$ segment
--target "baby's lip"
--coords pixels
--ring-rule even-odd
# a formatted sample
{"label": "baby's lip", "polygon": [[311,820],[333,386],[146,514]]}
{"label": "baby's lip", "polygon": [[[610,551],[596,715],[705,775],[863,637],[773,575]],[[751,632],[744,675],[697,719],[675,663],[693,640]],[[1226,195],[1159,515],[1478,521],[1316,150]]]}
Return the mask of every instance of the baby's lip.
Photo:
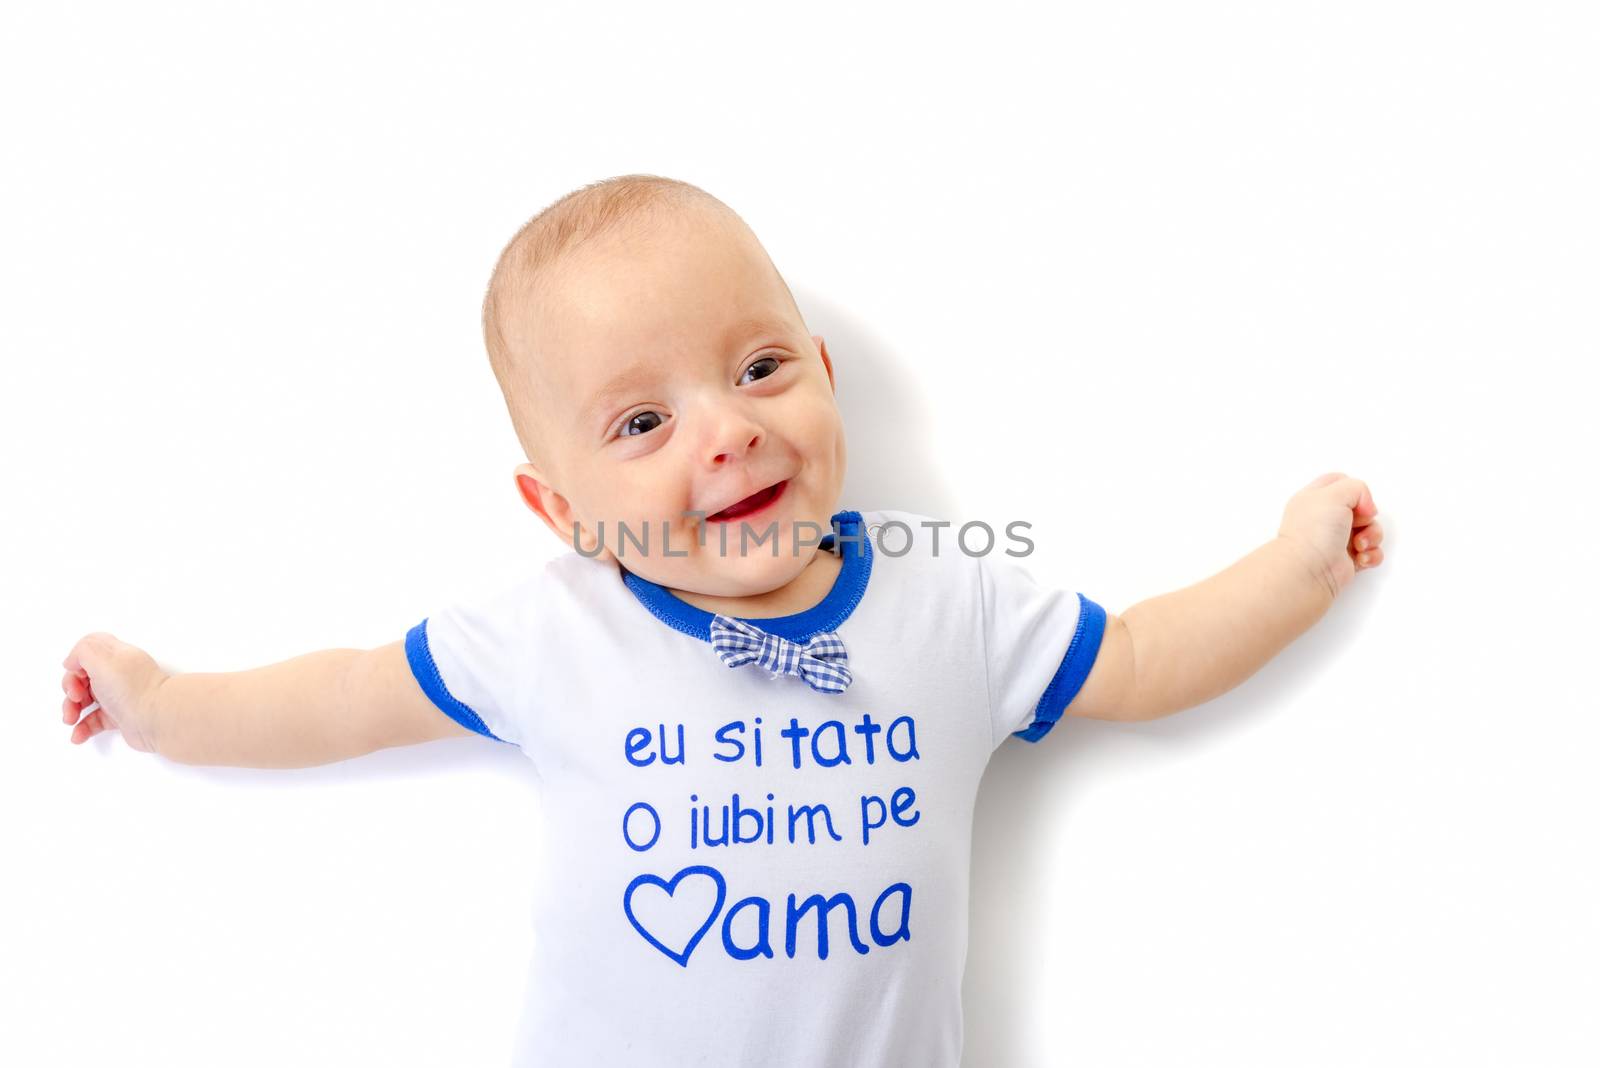
{"label": "baby's lip", "polygon": [[765,507],[782,492],[789,480],[785,479],[769,485],[745,497],[730,503],[715,512],[707,513],[706,521],[725,521],[739,518],[744,515],[760,510]]}

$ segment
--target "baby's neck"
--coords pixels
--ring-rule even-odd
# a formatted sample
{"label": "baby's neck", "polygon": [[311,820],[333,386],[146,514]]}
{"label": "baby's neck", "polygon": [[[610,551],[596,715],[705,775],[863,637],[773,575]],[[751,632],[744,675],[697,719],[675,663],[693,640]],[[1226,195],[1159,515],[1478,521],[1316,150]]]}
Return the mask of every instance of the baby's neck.
{"label": "baby's neck", "polygon": [[671,589],[672,593],[687,603],[708,612],[753,619],[779,617],[803,612],[819,604],[832,589],[842,566],[842,558],[831,551],[818,549],[802,572],[787,584],[766,593],[744,597],[724,597]]}

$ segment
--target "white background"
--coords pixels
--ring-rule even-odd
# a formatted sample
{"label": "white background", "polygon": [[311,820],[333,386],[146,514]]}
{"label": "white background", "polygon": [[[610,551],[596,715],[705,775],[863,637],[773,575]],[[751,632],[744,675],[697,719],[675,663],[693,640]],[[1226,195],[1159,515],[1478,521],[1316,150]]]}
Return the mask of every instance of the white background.
{"label": "white background", "polygon": [[730,203],[760,235],[834,359],[852,452],[844,506],[1034,523],[1036,577],[1082,590],[1114,611],[1213,574],[1273,535],[1289,495],[1329,469],[1366,479],[1383,514],[1388,562],[1358,577],[1319,626],[1231,694],[1147,725],[1065,720],[1039,746],[1008,739],[986,774],[975,829],[973,930],[965,992],[968,1065],[1581,1065],[1600,1061],[1596,746],[1593,379],[1600,286],[1595,25],[1581,4],[1097,4],[1054,11],[1004,2],[945,12],[838,5],[549,4],[507,7],[280,4],[268,6],[8,5],[0,17],[0,318],[3,491],[0,1060],[60,1065],[501,1064],[510,1050],[527,954],[534,784],[516,750],[466,738],[295,772],[189,768],[132,751],[113,733],[73,748],[58,714],[60,659],[83,631],[108,629],[179,669],[221,670],[393,639],[441,602],[562,549],[514,497],[516,446],[480,344],[478,302],[500,246],[530,214],[582,183],[640,170],[690,180]]}

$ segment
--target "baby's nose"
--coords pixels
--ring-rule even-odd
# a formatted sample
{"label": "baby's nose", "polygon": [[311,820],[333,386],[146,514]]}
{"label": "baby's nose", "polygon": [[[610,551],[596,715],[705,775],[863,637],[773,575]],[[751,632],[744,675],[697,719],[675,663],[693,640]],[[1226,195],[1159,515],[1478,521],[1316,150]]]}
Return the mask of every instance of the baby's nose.
{"label": "baby's nose", "polygon": [[722,465],[731,459],[738,458],[757,446],[761,439],[762,434],[758,431],[749,435],[748,440],[744,440],[742,433],[739,440],[743,440],[742,445],[730,446],[725,444],[713,447],[712,465]]}

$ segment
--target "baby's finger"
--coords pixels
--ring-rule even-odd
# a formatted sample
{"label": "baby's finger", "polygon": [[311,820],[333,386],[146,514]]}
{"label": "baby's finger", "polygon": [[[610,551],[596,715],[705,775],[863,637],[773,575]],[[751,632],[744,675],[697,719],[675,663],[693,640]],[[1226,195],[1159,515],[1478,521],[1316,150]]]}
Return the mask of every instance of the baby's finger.
{"label": "baby's finger", "polygon": [[1352,544],[1357,551],[1377,547],[1381,544],[1383,534],[1381,525],[1375,520],[1364,529],[1358,531],[1353,535]]}
{"label": "baby's finger", "polygon": [[1378,509],[1368,487],[1363,482],[1360,497],[1353,511],[1354,520],[1359,523],[1369,520],[1378,513]]}
{"label": "baby's finger", "polygon": [[1383,552],[1381,548],[1375,548],[1357,554],[1354,560],[1359,570],[1378,566],[1383,560]]}
{"label": "baby's finger", "polygon": [[82,704],[69,697],[62,700],[63,722],[70,725],[76,723],[82,711]]}
{"label": "baby's finger", "polygon": [[62,678],[62,688],[64,693],[75,701],[82,703],[88,694],[88,686],[83,678],[68,671]]}
{"label": "baby's finger", "polygon": [[107,719],[103,709],[97,709],[92,714],[84,718],[74,729],[71,740],[74,744],[80,744],[102,731],[109,729],[111,725]]}

